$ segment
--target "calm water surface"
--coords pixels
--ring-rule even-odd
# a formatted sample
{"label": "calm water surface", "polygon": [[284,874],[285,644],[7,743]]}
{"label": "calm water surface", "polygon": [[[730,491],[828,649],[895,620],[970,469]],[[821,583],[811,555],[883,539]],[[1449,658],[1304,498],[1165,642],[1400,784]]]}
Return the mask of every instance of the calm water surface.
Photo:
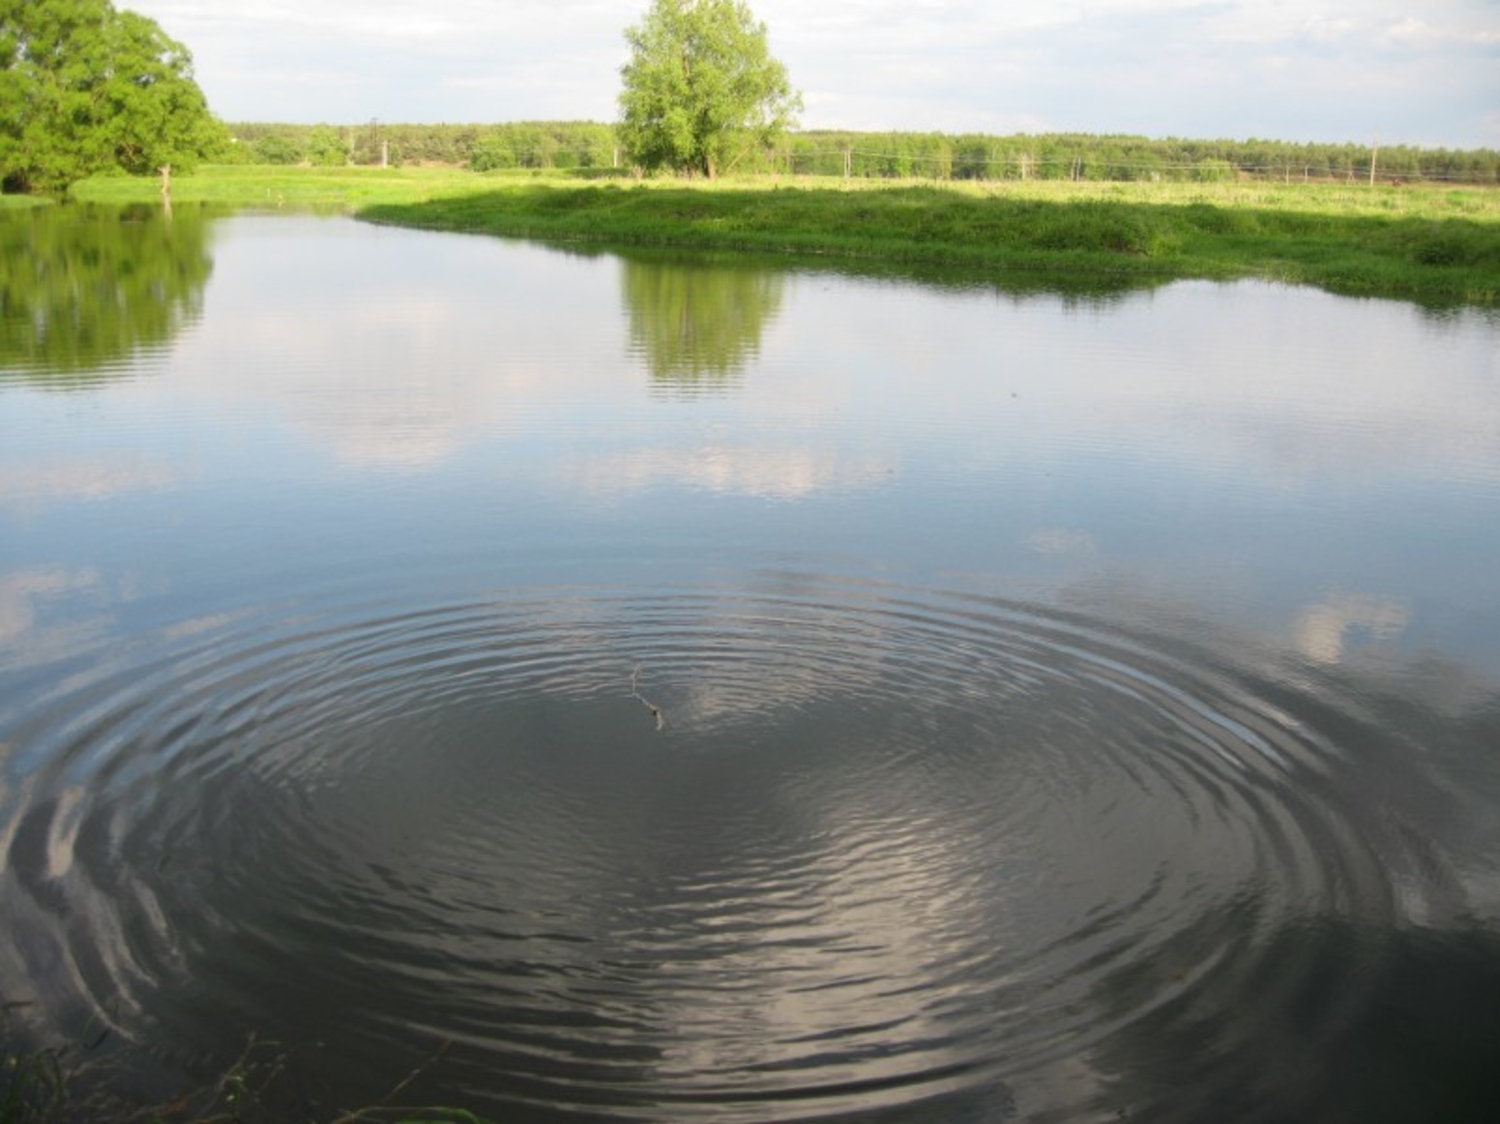
{"label": "calm water surface", "polygon": [[266,1101],[303,1120],[377,1101],[414,1069],[403,1103],[457,1105],[501,1119],[1491,1120],[1500,1080],[1500,321],[1479,311],[1441,312],[1249,283],[1075,295],[642,254],[581,256],[527,244],[374,228],[344,218],[180,213],[0,215],[0,991],[12,1044],[85,1043],[144,1098],[215,1079],[256,1036],[285,1056]]}

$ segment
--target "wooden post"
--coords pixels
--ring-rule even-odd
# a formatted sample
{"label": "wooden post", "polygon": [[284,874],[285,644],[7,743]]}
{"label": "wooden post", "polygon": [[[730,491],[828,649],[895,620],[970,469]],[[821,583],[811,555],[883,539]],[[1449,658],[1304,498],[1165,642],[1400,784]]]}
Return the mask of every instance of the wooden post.
{"label": "wooden post", "polygon": [[1378,132],[1376,132],[1372,140],[1372,149],[1369,180],[1369,186],[1374,187],[1376,180],[1376,171],[1378,155]]}

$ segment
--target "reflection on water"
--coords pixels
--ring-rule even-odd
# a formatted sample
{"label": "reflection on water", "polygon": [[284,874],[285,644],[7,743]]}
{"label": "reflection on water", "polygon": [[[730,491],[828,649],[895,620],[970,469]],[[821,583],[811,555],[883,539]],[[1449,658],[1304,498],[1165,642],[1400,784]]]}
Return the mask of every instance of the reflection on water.
{"label": "reflection on water", "polygon": [[110,377],[112,367],[140,349],[165,345],[201,314],[202,292],[212,268],[208,237],[209,221],[201,209],[184,209],[175,218],[155,208],[120,210],[79,206],[31,208],[0,220],[0,378],[17,377],[56,387],[76,387]]}
{"label": "reflection on water", "polygon": [[630,318],[631,347],[643,356],[654,381],[677,392],[696,393],[725,384],[757,356],[763,331],[774,321],[781,304],[785,279],[782,273],[732,262],[711,264],[678,255],[651,254],[635,251],[620,256],[622,296]]}
{"label": "reflection on water", "polygon": [[567,256],[524,244],[361,227],[341,218],[248,216],[213,223],[214,275],[169,347],[125,347],[84,395],[51,394],[29,356],[0,362],[0,916],[0,992],[28,1044],[108,1037],[108,1061],[158,1089],[214,1080],[255,1034],[287,1049],[272,1117],[328,1119],[420,1068],[403,1097],[512,1119],[1285,1120],[1458,1119],[1491,1096],[1499,1067],[1493,960],[1500,927],[1500,519],[1500,329],[1491,319],[1256,285],[1187,284],[1105,299],[647,257]]}

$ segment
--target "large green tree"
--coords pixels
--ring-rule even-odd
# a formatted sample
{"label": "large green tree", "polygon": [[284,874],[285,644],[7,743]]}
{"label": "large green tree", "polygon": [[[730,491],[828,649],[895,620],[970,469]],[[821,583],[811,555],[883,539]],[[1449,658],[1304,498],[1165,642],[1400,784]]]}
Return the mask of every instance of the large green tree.
{"label": "large green tree", "polygon": [[769,54],[765,25],[756,21],[744,0],[654,0],[641,23],[625,30],[632,57],[622,69],[620,137],[635,162],[650,170],[664,167],[709,177],[730,170],[746,153],[771,146],[782,132],[794,125],[802,106],[801,96],[791,86],[784,66]]}
{"label": "large green tree", "polygon": [[111,168],[146,174],[165,164],[188,166],[225,144],[225,128],[213,117],[193,76],[191,54],[150,19],[130,11],[117,11],[109,0],[0,0],[0,176],[7,190],[59,192],[78,179]]}

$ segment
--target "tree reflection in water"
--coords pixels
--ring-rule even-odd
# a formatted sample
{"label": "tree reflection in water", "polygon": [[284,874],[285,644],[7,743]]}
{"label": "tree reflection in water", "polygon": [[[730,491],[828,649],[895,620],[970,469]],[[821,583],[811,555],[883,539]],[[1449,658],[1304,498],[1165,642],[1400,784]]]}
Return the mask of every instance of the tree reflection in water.
{"label": "tree reflection in water", "polygon": [[751,263],[738,264],[703,257],[663,256],[636,251],[621,254],[621,289],[629,320],[631,351],[643,357],[655,386],[670,392],[692,395],[733,387],[736,376],[758,355],[762,335],[781,310],[786,273]]}
{"label": "tree reflection in water", "polygon": [[209,249],[211,216],[202,208],[179,207],[172,216],[155,207],[113,208],[66,205],[28,209],[0,217],[0,380],[16,379],[64,389],[94,384],[121,375],[120,365],[140,351],[166,345],[201,314],[202,295],[213,265]]}

